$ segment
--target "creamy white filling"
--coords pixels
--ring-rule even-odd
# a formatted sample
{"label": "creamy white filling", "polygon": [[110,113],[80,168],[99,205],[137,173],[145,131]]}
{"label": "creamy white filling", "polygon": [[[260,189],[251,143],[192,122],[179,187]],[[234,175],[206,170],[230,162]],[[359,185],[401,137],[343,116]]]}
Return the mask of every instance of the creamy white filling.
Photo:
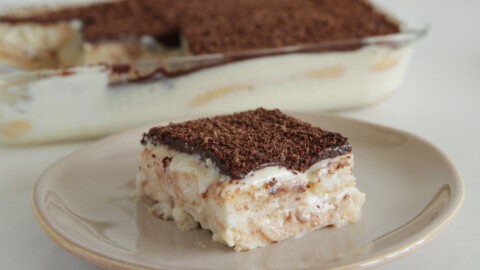
{"label": "creamy white filling", "polygon": [[0,131],[10,124],[18,121],[27,122],[30,127],[23,132],[0,133],[0,142],[16,143],[97,136],[137,125],[171,120],[175,118],[194,117],[245,110],[260,107],[302,111],[312,111],[338,109],[369,104],[391,93],[401,82],[409,56],[410,47],[394,48],[383,46],[369,46],[358,50],[343,52],[313,53],[303,53],[266,57],[242,61],[206,69],[176,78],[154,82],[112,87],[108,86],[108,74],[100,68],[92,67],[77,68],[73,76],[53,77],[13,86],[0,90],[0,95],[8,94],[9,98],[0,101]]}
{"label": "creamy white filling", "polygon": [[[140,156],[141,169],[137,179],[138,197],[146,196],[154,201],[150,209],[153,213],[167,219],[174,219],[181,230],[188,230],[197,227],[197,221],[204,228],[212,231],[214,240],[241,249],[248,249],[266,245],[260,238],[250,232],[260,229],[265,237],[274,241],[284,239],[290,234],[284,225],[288,216],[294,215],[301,223],[318,222],[318,216],[325,222],[317,225],[321,227],[332,224],[338,226],[358,220],[360,216],[360,211],[365,199],[364,195],[355,188],[355,179],[351,173],[353,162],[353,156],[348,154],[320,161],[304,172],[295,172],[279,166],[272,166],[251,172],[244,179],[234,180],[219,172],[218,168],[209,160],[203,161],[199,155],[182,153],[163,146],[150,146]],[[284,189],[293,194],[299,194],[301,200],[275,195],[278,190]],[[220,196],[203,196],[213,185]],[[298,193],[297,187],[304,187],[308,184],[312,185],[308,190]],[[160,162],[165,158],[171,160],[166,167]],[[163,176],[159,179],[158,170],[165,170]],[[352,201],[341,207],[347,197]],[[243,196],[253,193],[251,200]],[[254,207],[246,210],[242,208],[244,204],[248,207]],[[335,166],[344,162],[346,166]],[[181,176],[174,179],[176,173]]]}
{"label": "creamy white filling", "polygon": [[[313,165],[307,170],[303,172],[296,172],[280,166],[269,166],[249,173],[241,180],[242,185],[238,186],[232,185],[232,188],[243,188],[260,187],[274,178],[279,186],[283,181],[290,181],[293,179],[302,179],[308,181],[314,181],[320,177],[323,184],[318,186],[316,192],[322,194],[331,193],[333,188],[340,185],[340,181],[345,182],[351,182],[356,181],[350,171],[350,167],[338,169],[333,175],[329,170],[328,164],[335,162],[342,156],[332,159],[325,159],[318,162]],[[166,157],[171,158],[167,170],[174,172],[181,172],[190,175],[194,175],[198,180],[198,189],[191,192],[199,194],[206,192],[207,188],[214,183],[232,180],[229,176],[222,174],[210,159],[204,160],[197,154],[189,154],[177,151],[163,145],[157,146],[150,145],[148,148],[151,153],[160,158]],[[337,195],[342,197],[342,194]]]}

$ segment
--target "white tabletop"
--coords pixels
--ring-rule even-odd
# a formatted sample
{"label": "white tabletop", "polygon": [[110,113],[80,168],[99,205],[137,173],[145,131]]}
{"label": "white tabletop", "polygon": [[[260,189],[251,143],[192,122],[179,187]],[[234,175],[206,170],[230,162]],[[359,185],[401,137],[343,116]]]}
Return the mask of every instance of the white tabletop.
{"label": "white tabletop", "polygon": [[[387,6],[391,5],[404,11],[419,14],[431,23],[432,28],[427,38],[419,43],[413,57],[406,81],[396,94],[389,99],[372,107],[340,113],[343,115],[406,130],[425,138],[441,148],[454,162],[465,180],[466,194],[465,204],[462,211],[449,227],[430,243],[413,254],[384,266],[383,269],[475,269],[480,266],[480,178],[480,145],[477,141],[480,137],[480,21],[477,14],[480,10],[480,1],[476,0],[451,1],[447,0],[406,0],[400,1],[384,0]],[[55,245],[41,230],[35,221],[31,207],[31,193],[34,182],[49,165],[63,156],[88,143],[87,141],[57,145],[0,149],[0,269],[97,269]],[[42,3],[38,0],[0,0],[0,7],[5,4],[22,2],[31,3]]]}

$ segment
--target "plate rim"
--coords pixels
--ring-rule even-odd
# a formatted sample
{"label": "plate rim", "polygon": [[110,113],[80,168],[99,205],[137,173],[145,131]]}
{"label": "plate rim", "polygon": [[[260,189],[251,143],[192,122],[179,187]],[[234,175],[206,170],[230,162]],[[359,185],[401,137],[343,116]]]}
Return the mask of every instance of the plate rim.
{"label": "plate rim", "polygon": [[[454,163],[440,148],[427,140],[413,133],[395,128],[349,117],[327,113],[289,112],[295,116],[300,115],[315,117],[320,117],[360,123],[370,128],[379,129],[407,136],[417,140],[434,150],[438,156],[442,158],[450,168],[454,175],[452,179],[452,185],[456,191],[450,194],[451,198],[445,208],[440,214],[436,220],[423,228],[418,232],[398,243],[402,245],[375,256],[367,258],[341,266],[333,267],[326,269],[364,269],[376,267],[398,259],[414,252],[428,243],[442,232],[458,214],[462,208],[465,197],[464,182],[462,177]],[[32,193],[32,206],[35,218],[44,232],[52,240],[58,245],[70,253],[86,261],[102,268],[107,268],[135,270],[153,269],[151,267],[131,262],[118,260],[107,254],[102,254],[76,243],[70,239],[49,222],[45,210],[41,208],[39,189],[46,181],[48,173],[60,164],[68,160],[74,156],[95,146],[136,131],[145,130],[153,126],[165,125],[171,122],[179,122],[186,119],[180,119],[172,121],[140,126],[115,133],[83,146],[58,160],[44,170],[38,178],[34,185]],[[165,267],[165,269],[178,269],[165,265],[159,265],[155,267]]]}

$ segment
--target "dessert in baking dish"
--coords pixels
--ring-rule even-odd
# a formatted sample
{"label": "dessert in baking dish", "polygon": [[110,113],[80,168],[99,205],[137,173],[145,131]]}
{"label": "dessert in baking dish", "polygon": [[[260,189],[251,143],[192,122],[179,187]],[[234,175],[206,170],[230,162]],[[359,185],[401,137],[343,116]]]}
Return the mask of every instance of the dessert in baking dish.
{"label": "dessert in baking dish", "polygon": [[[173,119],[228,113],[262,107],[294,111],[319,111],[343,109],[371,104],[391,94],[400,84],[404,76],[413,42],[423,34],[421,28],[404,28],[394,20],[365,0],[241,0],[193,0],[185,1],[163,0],[126,0],[105,3],[13,13],[0,19],[0,48],[0,61],[31,67],[53,67],[75,65],[79,63],[116,62],[110,65],[89,65],[81,67],[25,73],[3,77],[0,81],[0,142],[11,144],[32,143],[79,138],[95,137],[138,125]],[[145,58],[158,60],[131,64],[130,62]],[[37,35],[41,36],[38,42],[29,42]]]}
{"label": "dessert in baking dish", "polygon": [[355,222],[360,218],[365,196],[355,186],[355,178],[352,174],[353,160],[352,148],[347,139],[340,134],[324,130],[284,114],[278,110],[258,109],[234,114],[201,119],[152,128],[143,136],[142,143],[145,147],[140,156],[140,169],[137,179],[138,198],[148,205],[150,211],[159,218],[174,220],[180,229],[188,230],[200,227],[212,231],[214,239],[238,250],[248,250],[263,246],[327,226],[340,226]]}
{"label": "dessert in baking dish", "polygon": [[[398,23],[377,10],[365,0],[306,0],[298,1],[280,0],[244,1],[222,0],[191,0],[187,1],[161,0],[124,0],[93,4],[28,10],[8,13],[0,17],[0,62],[24,68],[52,68],[95,63],[127,63],[144,59],[164,58],[176,55],[198,55],[275,48],[294,45],[353,39],[399,33],[401,28]],[[342,49],[348,50],[360,47],[360,43]]]}

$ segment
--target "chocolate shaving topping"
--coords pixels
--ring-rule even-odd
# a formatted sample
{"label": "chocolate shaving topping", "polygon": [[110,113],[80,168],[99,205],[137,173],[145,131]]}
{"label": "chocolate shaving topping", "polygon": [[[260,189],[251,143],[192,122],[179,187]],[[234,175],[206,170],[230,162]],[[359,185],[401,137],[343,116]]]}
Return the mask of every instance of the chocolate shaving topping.
{"label": "chocolate shaving topping", "polygon": [[[197,8],[187,10],[187,15],[183,17],[181,30],[188,45],[190,52],[194,54],[201,54],[221,52],[229,52],[279,47],[303,44],[314,44],[323,42],[353,39],[396,33],[400,31],[399,25],[385,15],[376,10],[369,2],[362,0],[305,0],[299,1],[283,0],[260,1],[256,0],[208,0],[217,4],[213,5],[204,5]],[[358,43],[356,47],[362,47]]]}
{"label": "chocolate shaving topping", "polygon": [[166,126],[154,127],[144,134],[141,141],[143,145],[152,144],[153,146],[164,145],[181,152],[200,155],[204,159],[211,159],[222,173],[236,179],[241,179],[251,172],[269,166],[281,166],[299,172],[305,171],[317,162],[324,159],[331,158],[351,152],[352,148],[347,138],[337,133],[331,132],[284,114],[278,110],[268,110],[261,108],[255,110],[210,118],[205,118],[179,123],[171,123]]}
{"label": "chocolate shaving topping", "polygon": [[[165,45],[180,46],[180,36],[184,38],[191,54],[201,54],[273,48],[302,44],[308,44],[398,33],[400,29],[399,24],[378,11],[367,0],[162,0],[124,0],[74,6],[22,16],[8,15],[0,16],[0,22],[13,23],[31,22],[44,23],[52,23],[76,19],[82,21],[85,39],[92,42],[106,40],[126,40],[147,35],[153,36]],[[355,46],[341,49],[357,49],[361,44]]]}

